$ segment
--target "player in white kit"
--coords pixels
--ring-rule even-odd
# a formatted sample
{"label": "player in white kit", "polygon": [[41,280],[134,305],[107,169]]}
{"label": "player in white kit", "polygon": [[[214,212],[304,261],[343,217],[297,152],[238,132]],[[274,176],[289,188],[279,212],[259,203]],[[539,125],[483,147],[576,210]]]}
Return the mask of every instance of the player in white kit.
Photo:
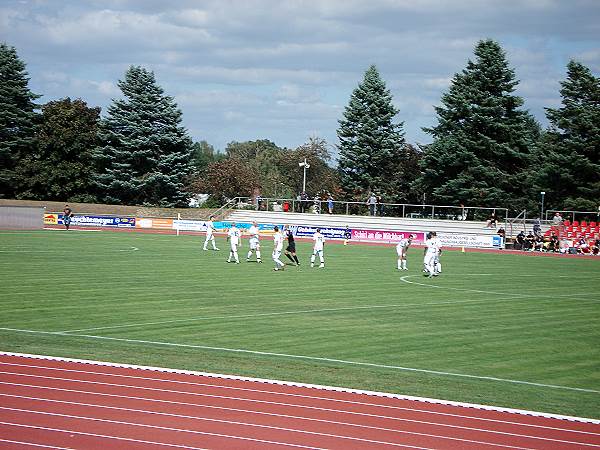
{"label": "player in white kit", "polygon": [[207,246],[209,241],[213,243],[212,244],[213,250],[219,250],[216,246],[214,236],[215,226],[214,228],[213,220],[214,216],[210,215],[208,222],[206,222],[207,229],[206,230],[206,236],[205,241],[203,246],[203,250],[205,251],[207,250]]}
{"label": "player in white kit", "polygon": [[239,264],[239,261],[237,249],[240,244],[240,240],[241,234],[240,230],[237,228],[235,222],[233,222],[228,232],[227,239],[229,240],[231,248],[228,260],[227,261],[228,263],[232,262],[232,258],[234,258],[236,264]]}
{"label": "player in white kit", "polygon": [[426,271],[425,275],[427,275],[430,277],[439,275],[436,269],[436,261],[438,261],[439,255],[441,251],[441,245],[437,237],[436,232],[430,232],[430,238],[426,240],[425,244],[424,257],[424,266]]}
{"label": "player in white kit", "polygon": [[259,232],[259,228],[256,221],[254,221],[248,231],[250,235],[249,244],[250,247],[247,256],[247,262],[249,262],[253,252],[256,254],[256,259],[258,263],[262,263],[261,256],[260,247]]}
{"label": "player in white kit", "polygon": [[321,233],[318,227],[315,233],[314,232],[313,238],[314,242],[313,253],[311,257],[311,267],[314,267],[314,262],[318,253],[320,260],[320,268],[324,268],[324,259],[323,252],[324,248],[325,238]]}
{"label": "player in white kit", "polygon": [[274,226],[274,233],[273,238],[274,246],[272,256],[272,258],[275,263],[274,271],[284,270],[285,265],[280,259],[281,254],[283,247],[283,243],[284,239],[282,234],[279,230],[279,226]]}
{"label": "player in white kit", "polygon": [[408,238],[404,238],[400,240],[396,247],[398,257],[397,262],[397,270],[407,270],[407,262],[406,257],[407,251],[411,244],[414,237],[412,233]]}

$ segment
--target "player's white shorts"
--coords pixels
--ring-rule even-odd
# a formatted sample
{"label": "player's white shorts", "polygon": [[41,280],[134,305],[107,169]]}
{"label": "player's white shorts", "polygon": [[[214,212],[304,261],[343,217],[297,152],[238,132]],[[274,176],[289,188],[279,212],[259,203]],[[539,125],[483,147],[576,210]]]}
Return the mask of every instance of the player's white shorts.
{"label": "player's white shorts", "polygon": [[273,250],[272,257],[274,260],[278,260],[280,258],[281,254],[281,250]]}
{"label": "player's white shorts", "polygon": [[406,255],[406,251],[404,247],[396,247],[398,257],[404,257]]}
{"label": "player's white shorts", "polygon": [[238,244],[232,242],[231,245],[231,251],[235,253],[237,252],[237,250]]}
{"label": "player's white shorts", "polygon": [[260,243],[258,238],[252,237],[254,238],[250,238],[249,242],[250,248],[250,250],[255,250],[260,249]]}
{"label": "player's white shorts", "polygon": [[207,241],[214,240],[214,237],[212,233],[208,233],[206,234],[206,238],[205,240]]}
{"label": "player's white shorts", "polygon": [[317,255],[319,254],[323,255],[323,249],[313,249],[313,255]]}
{"label": "player's white shorts", "polygon": [[435,264],[435,262],[436,254],[432,253],[427,253],[424,258],[424,262],[425,266],[429,266]]}

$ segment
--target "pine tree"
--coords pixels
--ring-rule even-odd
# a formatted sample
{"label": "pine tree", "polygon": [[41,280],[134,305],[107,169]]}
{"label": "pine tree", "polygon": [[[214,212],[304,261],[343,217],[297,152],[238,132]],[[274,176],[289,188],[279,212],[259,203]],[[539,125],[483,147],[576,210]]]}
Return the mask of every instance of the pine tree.
{"label": "pine tree", "polygon": [[366,72],[363,80],[353,92],[348,105],[345,110],[337,132],[340,141],[339,150],[339,163],[338,167],[341,185],[348,198],[363,201],[368,191],[375,190],[390,201],[401,193],[388,191],[390,180],[398,176],[398,162],[404,159],[404,148],[405,144],[402,129],[404,123],[393,123],[394,117],[400,112],[392,105],[392,96],[380,76],[376,67],[372,64]]}
{"label": "pine tree", "polygon": [[108,114],[101,124],[100,138],[102,143],[97,152],[97,160],[100,170],[97,182],[105,197],[105,201],[127,204],[144,204],[168,207],[186,205],[188,195],[186,191],[187,178],[192,171],[192,143],[181,123],[181,114],[173,98],[165,95],[163,90],[156,82],[154,73],[141,67],[131,66],[118,84],[125,98],[113,101],[108,110]]}
{"label": "pine tree", "polygon": [[434,137],[433,143],[425,147],[425,153],[421,161],[422,173],[416,184],[428,195],[427,202],[457,205],[461,203],[476,206],[522,208],[530,202],[531,190],[523,175],[531,159],[531,151],[539,136],[539,126],[528,112],[520,109],[524,101],[513,93],[518,82],[513,71],[509,66],[504,52],[499,44],[492,40],[478,42],[475,48],[475,61],[469,61],[465,70],[453,77],[449,91],[442,96],[442,106],[436,107],[438,126],[424,130]]}
{"label": "pine tree", "polygon": [[567,79],[561,83],[562,107],[554,109],[547,107],[547,117],[551,125],[544,136],[538,155],[539,159],[537,167],[533,172],[535,183],[539,190],[546,192],[547,204],[548,208],[596,211],[600,200],[600,78],[594,76],[586,66],[571,60],[567,67]]}
{"label": "pine tree", "polygon": [[20,60],[14,47],[10,47],[4,43],[0,43],[0,197],[11,197],[18,193],[21,182],[15,172],[20,160],[30,154],[35,149],[35,128],[38,118],[34,101],[41,96],[32,93],[28,86],[29,80],[24,63]]}
{"label": "pine tree", "polygon": [[19,198],[46,200],[91,202],[95,201],[93,181],[94,172],[93,161],[93,150],[97,145],[97,136],[100,108],[90,108],[83,100],[66,98],[61,100],[49,102],[42,107],[41,123],[37,133],[37,143],[35,151],[21,159],[17,172],[22,182],[22,191],[18,194]]}

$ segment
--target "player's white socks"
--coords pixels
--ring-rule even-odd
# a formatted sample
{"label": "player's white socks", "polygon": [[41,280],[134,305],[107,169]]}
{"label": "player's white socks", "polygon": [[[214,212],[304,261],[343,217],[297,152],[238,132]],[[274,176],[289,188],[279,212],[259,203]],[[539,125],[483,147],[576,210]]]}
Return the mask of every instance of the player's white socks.
{"label": "player's white socks", "polygon": [[252,251],[250,251],[252,250],[248,251],[247,257],[248,261],[252,255]]}
{"label": "player's white socks", "polygon": [[441,263],[437,262],[435,266],[435,269],[437,273],[441,273],[442,272],[442,268]]}
{"label": "player's white socks", "polygon": [[397,262],[397,269],[400,270],[402,269],[402,262],[403,261],[399,260]]}
{"label": "player's white socks", "polygon": [[407,268],[407,264],[406,260],[403,260],[402,263],[402,267],[404,270],[408,270]]}
{"label": "player's white socks", "polygon": [[[324,259],[321,253],[319,253],[320,263],[320,267],[324,267]],[[314,263],[316,258],[316,256],[314,253],[311,257],[311,267],[314,267]]]}
{"label": "player's white socks", "polygon": [[260,261],[261,259],[261,254],[260,250],[257,250],[256,253],[257,260]]}
{"label": "player's white socks", "polygon": [[239,260],[237,252],[230,251],[230,256],[229,254],[228,262],[231,262],[232,255],[234,257],[235,261],[235,262],[239,264]]}

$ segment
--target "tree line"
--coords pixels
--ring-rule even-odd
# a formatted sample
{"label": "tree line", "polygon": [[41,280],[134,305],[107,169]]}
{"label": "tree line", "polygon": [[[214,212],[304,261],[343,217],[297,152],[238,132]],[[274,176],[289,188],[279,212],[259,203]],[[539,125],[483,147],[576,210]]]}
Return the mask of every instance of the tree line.
{"label": "tree line", "polygon": [[306,190],[312,196],[330,193],[338,200],[363,201],[373,191],[387,202],[502,207],[515,211],[523,209],[536,210],[543,190],[547,208],[596,211],[600,200],[600,79],[581,63],[572,60],[567,67],[567,77],[561,83],[559,108],[545,108],[549,126],[544,130],[525,108],[523,99],[515,94],[518,81],[501,46],[493,40],[482,40],[475,46],[473,59],[454,77],[436,109],[437,125],[424,129],[432,138],[432,144],[414,145],[406,142],[400,115],[390,92],[375,66],[369,67],[348,101],[338,126],[338,161],[332,160],[331,144],[316,136],[294,149],[283,148],[268,140],[229,143],[222,153],[205,141],[193,142],[182,123],[182,114],[175,101],[159,85],[152,71],[132,65],[118,83],[123,97],[113,100],[103,116],[99,107],[88,106],[84,100],[65,98],[38,105],[39,96],[30,91],[28,73],[15,48],[0,43],[0,197],[163,206],[185,206],[192,193],[208,193],[213,205],[235,196],[294,197],[302,191],[302,171],[297,163],[306,159],[311,167],[307,174]]}

